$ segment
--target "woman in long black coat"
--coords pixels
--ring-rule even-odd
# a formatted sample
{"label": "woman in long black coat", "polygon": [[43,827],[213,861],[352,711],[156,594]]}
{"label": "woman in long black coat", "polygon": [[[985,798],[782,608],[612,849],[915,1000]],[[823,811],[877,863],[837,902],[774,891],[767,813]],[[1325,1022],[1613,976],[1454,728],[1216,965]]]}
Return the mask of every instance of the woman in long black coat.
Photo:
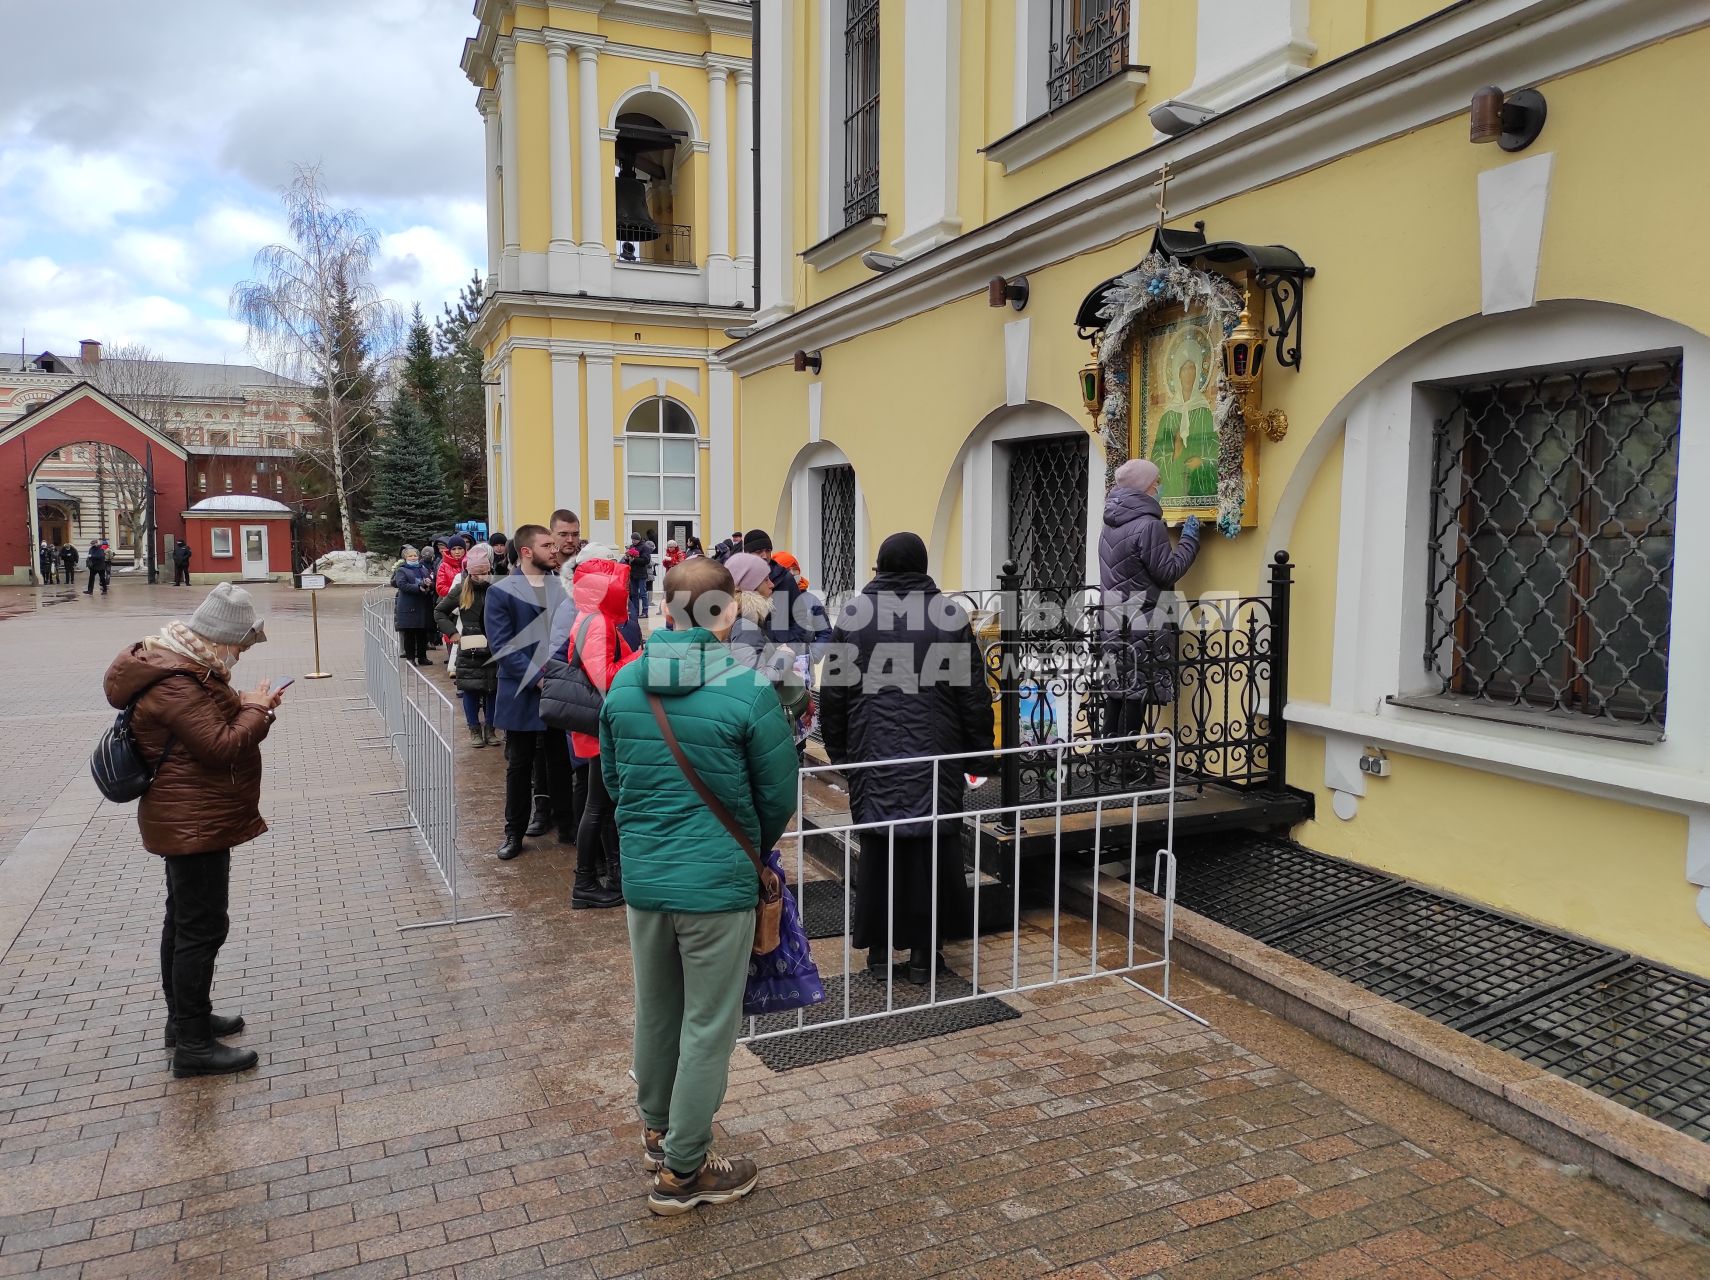
{"label": "woman in long black coat", "polygon": [[[887,537],[878,554],[876,576],[843,611],[828,654],[820,701],[822,738],[831,761],[841,764],[993,750],[993,711],[984,660],[965,610],[942,594],[929,574],[925,543],[913,533]],[[962,818],[941,818],[937,824],[937,922],[932,919],[934,814],[958,814],[965,808],[965,773],[990,773],[990,764],[973,760],[939,763],[935,806],[931,763],[851,770],[849,777],[853,821],[891,824],[859,833],[860,857],[852,929],[854,945],[868,948],[868,969],[884,971],[892,948],[909,950],[909,980],[925,984],[934,961],[934,941],[967,936],[972,923],[972,901],[962,855]]]}
{"label": "woman in long black coat", "polygon": [[401,637],[402,649],[401,658],[419,665],[427,665],[426,649],[429,635],[434,625],[433,614],[437,601],[432,573],[421,562],[416,547],[407,545],[402,548],[403,562],[394,570],[391,585],[398,590],[395,605],[394,624]]}

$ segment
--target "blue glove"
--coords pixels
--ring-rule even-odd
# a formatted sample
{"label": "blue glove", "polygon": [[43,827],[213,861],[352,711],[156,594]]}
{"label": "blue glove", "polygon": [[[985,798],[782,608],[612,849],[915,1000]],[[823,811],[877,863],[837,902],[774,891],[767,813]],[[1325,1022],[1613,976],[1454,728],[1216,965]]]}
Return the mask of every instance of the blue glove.
{"label": "blue glove", "polygon": [[1197,516],[1190,515],[1184,522],[1181,536],[1197,540],[1200,534],[1201,522]]}

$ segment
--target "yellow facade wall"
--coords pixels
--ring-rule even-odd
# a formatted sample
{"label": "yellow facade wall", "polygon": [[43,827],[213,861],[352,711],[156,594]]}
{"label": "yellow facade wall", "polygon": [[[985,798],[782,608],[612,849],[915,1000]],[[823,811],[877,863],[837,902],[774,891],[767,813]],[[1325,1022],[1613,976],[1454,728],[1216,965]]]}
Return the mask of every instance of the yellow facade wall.
{"label": "yellow facade wall", "polygon": [[[506,464],[511,470],[515,511],[536,519],[531,513],[549,514],[556,505],[553,489],[553,442],[551,428],[551,371],[548,351],[524,348],[512,352],[509,385],[512,420],[511,439]],[[515,513],[507,513],[514,521]]]}

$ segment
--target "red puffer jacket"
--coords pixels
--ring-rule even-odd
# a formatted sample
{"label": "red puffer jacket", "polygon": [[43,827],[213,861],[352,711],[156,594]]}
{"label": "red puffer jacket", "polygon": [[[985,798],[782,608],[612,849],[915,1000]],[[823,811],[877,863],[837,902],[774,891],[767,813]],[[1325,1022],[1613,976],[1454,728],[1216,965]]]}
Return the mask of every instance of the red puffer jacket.
{"label": "red puffer jacket", "polygon": [[435,585],[437,597],[443,597],[449,594],[451,584],[462,571],[463,559],[461,555],[454,557],[448,552],[440,561],[436,571]]}
{"label": "red puffer jacket", "polygon": [[[569,644],[575,644],[585,618],[592,618],[580,640],[577,650],[594,686],[603,692],[609,688],[614,675],[637,655],[617,630],[628,617],[630,568],[627,564],[593,559],[575,567],[571,595],[574,611],[566,652],[556,655],[568,661]],[[599,742],[596,736],[572,732],[572,749],[579,759],[599,755]]]}

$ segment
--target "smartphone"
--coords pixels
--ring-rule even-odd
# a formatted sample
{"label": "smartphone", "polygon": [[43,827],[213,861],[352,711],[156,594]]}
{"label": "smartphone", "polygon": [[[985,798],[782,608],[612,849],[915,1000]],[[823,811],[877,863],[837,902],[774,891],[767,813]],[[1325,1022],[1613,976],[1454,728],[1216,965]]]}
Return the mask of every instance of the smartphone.
{"label": "smartphone", "polygon": [[275,695],[281,694],[295,682],[295,677],[291,677],[270,691]]}

